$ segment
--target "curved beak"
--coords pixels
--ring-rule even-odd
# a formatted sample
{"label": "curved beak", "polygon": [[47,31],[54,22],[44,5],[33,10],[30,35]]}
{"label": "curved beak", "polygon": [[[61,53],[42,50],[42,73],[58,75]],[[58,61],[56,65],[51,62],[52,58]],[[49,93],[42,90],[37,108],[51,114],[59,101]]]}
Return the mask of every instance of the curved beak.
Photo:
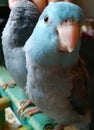
{"label": "curved beak", "polygon": [[59,35],[58,41],[59,39],[59,45],[58,46],[60,51],[65,51],[72,52],[74,49],[78,41],[79,36],[80,32],[80,24],[79,23],[74,21],[66,20],[67,21],[63,21],[62,24],[61,24],[57,27],[58,37]]}

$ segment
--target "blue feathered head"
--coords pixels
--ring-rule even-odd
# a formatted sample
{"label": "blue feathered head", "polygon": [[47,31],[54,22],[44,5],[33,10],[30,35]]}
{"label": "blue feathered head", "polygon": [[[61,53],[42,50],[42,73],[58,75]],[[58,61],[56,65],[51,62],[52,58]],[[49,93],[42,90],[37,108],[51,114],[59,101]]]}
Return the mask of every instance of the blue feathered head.
{"label": "blue feathered head", "polygon": [[39,18],[38,22],[33,32],[33,33],[27,41],[25,46],[24,49],[27,54],[31,57],[32,61],[33,61],[40,65],[45,65],[50,66],[48,65],[57,66],[69,66],[75,63],[77,60],[79,54],[80,40],[80,33],[81,25],[83,18],[83,13],[82,9],[78,6],[72,3],[66,2],[56,2],[49,5],[45,8],[43,12]]}

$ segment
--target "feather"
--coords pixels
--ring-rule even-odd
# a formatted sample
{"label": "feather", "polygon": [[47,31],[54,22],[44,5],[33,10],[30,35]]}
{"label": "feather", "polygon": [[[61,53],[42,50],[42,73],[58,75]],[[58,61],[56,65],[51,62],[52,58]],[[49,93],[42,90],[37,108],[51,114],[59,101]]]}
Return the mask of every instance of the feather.
{"label": "feather", "polygon": [[39,16],[37,9],[34,4],[26,0],[24,0],[16,3],[14,7],[11,11],[7,22],[2,34],[2,44],[3,48],[4,56],[6,67],[10,74],[16,82],[20,87],[25,88],[26,84],[26,74],[27,76],[26,63],[25,54],[22,49],[22,48],[32,32],[37,21]]}
{"label": "feather", "polygon": [[[27,73],[28,71],[27,78],[27,83],[26,90],[29,96],[33,101],[36,106],[47,115],[57,121],[58,124],[63,124],[64,126],[73,124],[77,127],[82,128],[86,125],[90,116],[88,113],[89,110],[87,98],[88,92],[88,75],[84,65],[83,61],[80,57],[79,59],[80,37],[80,31],[83,18],[83,12],[80,7],[74,4],[67,2],[56,2],[47,6],[44,10],[40,17],[32,34],[26,42],[26,43],[23,49],[24,49],[26,55]],[[86,117],[88,114],[88,118]]]}

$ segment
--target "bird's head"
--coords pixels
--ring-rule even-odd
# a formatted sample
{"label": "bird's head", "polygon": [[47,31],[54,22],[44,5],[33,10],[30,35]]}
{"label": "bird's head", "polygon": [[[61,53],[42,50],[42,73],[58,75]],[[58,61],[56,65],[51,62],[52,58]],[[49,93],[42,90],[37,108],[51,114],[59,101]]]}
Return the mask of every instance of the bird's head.
{"label": "bird's head", "polygon": [[75,63],[78,57],[80,44],[80,32],[83,16],[83,12],[80,7],[72,3],[66,2],[56,2],[51,4],[46,7],[41,15],[35,28],[32,35],[30,37],[27,41],[25,46],[24,49],[28,54],[29,51],[29,55],[31,55],[33,61],[37,62],[38,64],[45,65],[54,65],[59,66],[57,65],[69,66]]}

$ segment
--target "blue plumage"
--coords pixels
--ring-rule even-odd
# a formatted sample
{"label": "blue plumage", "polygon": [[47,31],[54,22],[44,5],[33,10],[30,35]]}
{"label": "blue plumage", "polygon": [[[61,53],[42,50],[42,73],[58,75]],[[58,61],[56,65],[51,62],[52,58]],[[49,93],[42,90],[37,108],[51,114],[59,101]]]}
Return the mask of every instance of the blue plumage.
{"label": "blue plumage", "polygon": [[85,117],[87,114],[89,118],[89,116],[85,110],[88,110],[87,93],[88,95],[88,75],[86,70],[84,66],[83,60],[79,57],[80,39],[80,32],[83,15],[81,8],[74,4],[66,2],[57,2],[47,6],[44,10],[37,23],[32,34],[28,40],[27,41],[24,47],[24,50],[26,54],[27,68],[28,73],[27,78],[27,84],[26,89],[28,94],[32,99],[36,106],[46,114],[57,121],[57,123],[62,124],[65,126],[67,125],[74,124],[80,128],[85,127],[83,126],[87,124]]}
{"label": "blue plumage", "polygon": [[[29,51],[30,49],[30,52],[32,59],[38,63],[44,65],[55,65],[53,64],[60,65],[66,65],[66,66],[75,62],[76,58],[77,57],[80,44],[80,43],[77,44],[75,49],[71,54],[67,53],[64,53],[63,55],[57,51],[57,49],[58,43],[57,45],[58,40],[56,26],[64,20],[70,19],[74,19],[79,22],[81,23],[81,21],[83,17],[83,13],[81,13],[81,9],[77,6],[72,5],[74,4],[67,3],[67,9],[66,6],[66,2],[63,3],[63,11],[62,8],[62,2],[58,2],[60,3],[53,4],[48,6],[45,10],[40,17],[38,22],[31,37],[29,39],[27,44],[25,45],[26,51]],[[48,20],[47,23],[43,20],[48,16]],[[41,39],[40,35],[43,35]],[[48,61],[47,59],[49,59],[49,63]],[[38,28],[40,29],[35,29]],[[70,60],[71,58],[71,62]]]}
{"label": "blue plumage", "polygon": [[32,32],[37,21],[39,16],[37,9],[34,4],[26,0],[24,0],[16,3],[14,7],[11,11],[6,25],[3,31],[2,36],[2,43],[4,55],[5,61],[6,66],[9,72],[13,78],[20,87],[25,88],[26,84],[26,77],[27,73],[26,66],[26,61],[24,51],[23,52],[22,48]]}

